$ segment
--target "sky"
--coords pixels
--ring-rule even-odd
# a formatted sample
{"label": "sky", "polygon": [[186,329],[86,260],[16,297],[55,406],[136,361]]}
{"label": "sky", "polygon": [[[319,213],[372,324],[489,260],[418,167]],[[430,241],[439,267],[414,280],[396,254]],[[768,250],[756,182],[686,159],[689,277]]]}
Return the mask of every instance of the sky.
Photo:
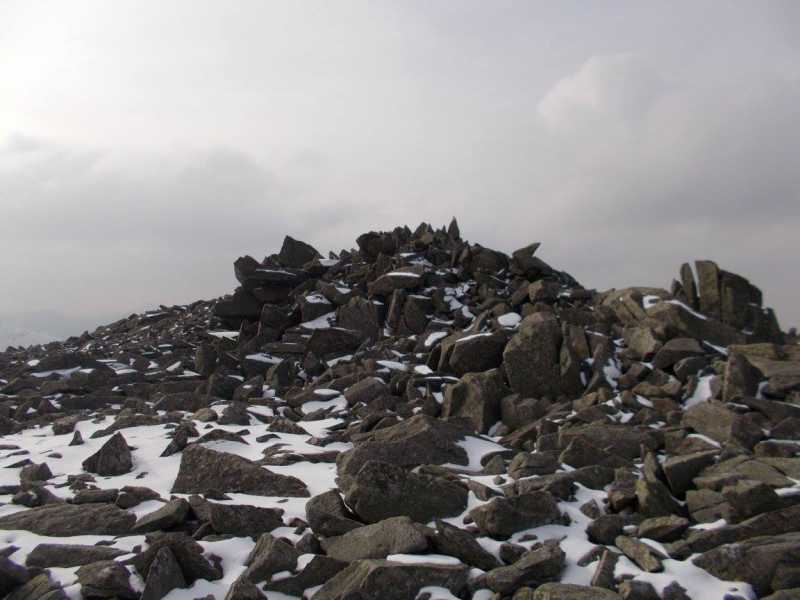
{"label": "sky", "polygon": [[800,176],[800,3],[792,1],[569,1],[313,1],[103,0],[0,0],[0,344],[68,336],[152,307],[217,297],[235,288],[232,261],[244,253],[260,258],[278,250],[287,233],[324,251],[353,247],[358,233],[426,222],[443,226],[456,215],[465,239],[508,252],[538,240],[540,257],[592,288],[671,284],[682,262],[708,258],[760,286],[784,329],[800,324]]}

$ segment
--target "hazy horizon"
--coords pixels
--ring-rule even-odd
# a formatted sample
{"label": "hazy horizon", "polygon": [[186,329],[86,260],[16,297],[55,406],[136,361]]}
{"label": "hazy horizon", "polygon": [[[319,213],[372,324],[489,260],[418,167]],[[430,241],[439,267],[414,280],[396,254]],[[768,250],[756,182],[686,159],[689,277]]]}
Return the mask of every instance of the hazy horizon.
{"label": "hazy horizon", "polygon": [[429,222],[438,228],[456,215],[465,238],[506,252],[538,240],[542,258],[592,289],[644,285],[667,287],[683,262],[707,258],[760,286],[784,330],[800,323],[796,269],[800,245],[800,182],[795,161],[800,151],[800,4],[793,2],[613,2],[601,6],[575,2],[370,2],[310,3],[119,0],[60,3],[12,0],[0,4],[0,243],[0,348],[15,330],[62,338],[148,308],[220,296],[234,288],[232,261],[242,253],[260,257],[278,250],[286,233],[326,251],[352,247],[359,232]]}

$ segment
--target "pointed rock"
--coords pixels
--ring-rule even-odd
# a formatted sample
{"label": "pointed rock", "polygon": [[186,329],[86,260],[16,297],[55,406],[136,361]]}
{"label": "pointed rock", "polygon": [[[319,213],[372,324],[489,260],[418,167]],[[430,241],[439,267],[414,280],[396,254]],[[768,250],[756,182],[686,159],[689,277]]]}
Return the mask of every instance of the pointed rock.
{"label": "pointed rock", "polygon": [[105,476],[112,476],[125,474],[132,470],[133,464],[131,450],[124,438],[118,431],[94,454],[82,462],[83,470]]}

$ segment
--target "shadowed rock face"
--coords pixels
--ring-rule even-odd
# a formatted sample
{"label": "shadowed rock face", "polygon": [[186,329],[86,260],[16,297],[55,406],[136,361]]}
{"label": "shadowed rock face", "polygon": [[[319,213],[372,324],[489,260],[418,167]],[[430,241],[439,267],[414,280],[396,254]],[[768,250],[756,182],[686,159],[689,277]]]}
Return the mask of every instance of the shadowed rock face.
{"label": "shadowed rock face", "polygon": [[[747,597],[746,581],[761,596],[799,588],[800,482],[800,348],[794,335],[784,335],[753,284],[707,260],[684,266],[670,289],[637,287],[599,292],[585,289],[570,275],[543,262],[536,241],[508,255],[464,240],[455,220],[447,228],[403,227],[361,235],[356,248],[324,257],[311,246],[287,236],[277,253],[235,260],[236,289],[228,297],[139,313],[62,343],[0,352],[0,469],[3,473],[1,530],[8,531],[8,548],[0,548],[0,594],[12,600],[65,600],[76,588],[62,589],[60,568],[76,568],[84,596],[152,600],[191,586],[225,600],[259,600],[279,594],[300,597],[318,587],[314,600],[416,599],[494,595],[515,600]],[[25,531],[53,538],[28,549]]]}

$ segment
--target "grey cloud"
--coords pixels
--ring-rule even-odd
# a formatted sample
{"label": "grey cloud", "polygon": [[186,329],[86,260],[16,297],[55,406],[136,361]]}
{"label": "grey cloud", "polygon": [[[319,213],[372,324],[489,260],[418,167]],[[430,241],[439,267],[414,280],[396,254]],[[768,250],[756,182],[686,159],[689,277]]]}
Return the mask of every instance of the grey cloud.
{"label": "grey cloud", "polygon": [[[13,2],[0,7],[0,65],[15,77],[0,79],[0,112],[11,115],[16,131],[0,130],[0,271],[4,281],[0,316],[19,324],[31,311],[51,311],[64,317],[35,317],[24,323],[26,329],[45,331],[109,320],[155,305],[218,296],[234,287],[230,261],[244,252],[260,257],[277,249],[285,233],[306,239],[323,251],[351,247],[361,231],[426,221],[443,225],[455,214],[469,239],[508,251],[538,239],[543,257],[593,288],[642,284],[668,286],[682,261],[710,257],[761,286],[785,328],[800,321],[795,278],[800,187],[794,171],[800,143],[798,47],[793,41],[793,3],[696,3],[690,4],[621,2],[603,11],[579,2],[545,5],[505,2],[499,8],[471,0],[457,5],[377,2],[325,5],[313,11],[298,5],[256,3],[237,10],[201,1],[170,4],[119,1],[112,12],[99,2],[91,11],[50,7],[60,28],[41,26],[36,6]],[[74,58],[91,57],[73,69]]]}

